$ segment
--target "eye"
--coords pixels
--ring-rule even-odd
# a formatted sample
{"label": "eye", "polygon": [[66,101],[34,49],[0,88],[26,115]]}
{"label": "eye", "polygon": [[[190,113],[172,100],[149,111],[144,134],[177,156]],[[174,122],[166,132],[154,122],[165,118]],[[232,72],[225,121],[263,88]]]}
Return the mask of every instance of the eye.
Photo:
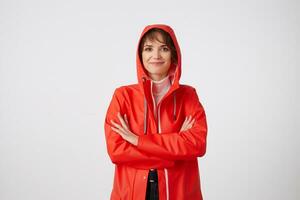
{"label": "eye", "polygon": [[165,52],[169,51],[169,48],[168,47],[164,47],[161,49]]}
{"label": "eye", "polygon": [[144,48],[144,51],[151,51],[153,49],[151,47],[148,47]]}

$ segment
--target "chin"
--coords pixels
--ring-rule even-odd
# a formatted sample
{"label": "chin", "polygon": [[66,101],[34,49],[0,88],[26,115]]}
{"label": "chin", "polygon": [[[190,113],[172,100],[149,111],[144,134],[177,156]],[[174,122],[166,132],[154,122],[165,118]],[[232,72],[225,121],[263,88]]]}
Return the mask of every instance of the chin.
{"label": "chin", "polygon": [[152,70],[151,69],[150,73],[158,75],[164,74],[165,72],[164,71]]}

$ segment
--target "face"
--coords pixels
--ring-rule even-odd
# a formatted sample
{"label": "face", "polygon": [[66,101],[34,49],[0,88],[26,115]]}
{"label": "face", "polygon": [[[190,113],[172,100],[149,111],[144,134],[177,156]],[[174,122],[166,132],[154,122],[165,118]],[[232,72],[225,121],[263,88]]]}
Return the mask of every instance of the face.
{"label": "face", "polygon": [[154,80],[160,80],[167,76],[171,63],[171,51],[169,47],[164,43],[159,42],[164,40],[161,34],[157,32],[156,36],[158,40],[154,40],[152,41],[148,39],[146,39],[143,47],[142,54],[142,58],[143,64],[148,73],[149,76]]}

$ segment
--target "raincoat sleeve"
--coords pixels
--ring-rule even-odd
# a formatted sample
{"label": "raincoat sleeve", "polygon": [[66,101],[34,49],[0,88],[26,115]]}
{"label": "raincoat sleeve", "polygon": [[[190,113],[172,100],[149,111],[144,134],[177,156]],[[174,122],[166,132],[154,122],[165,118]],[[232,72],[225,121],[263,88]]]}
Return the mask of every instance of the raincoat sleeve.
{"label": "raincoat sleeve", "polygon": [[118,122],[117,114],[118,112],[123,113],[120,105],[120,101],[118,97],[121,93],[116,89],[113,96],[107,111],[105,119],[105,126],[104,124],[107,149],[109,155],[111,160],[115,164],[124,164],[133,167],[142,169],[159,168],[169,167],[174,165],[174,161],[167,160],[154,155],[149,154],[140,150],[135,146],[124,140],[118,133],[114,132],[111,128],[112,125],[110,121],[112,119]]}
{"label": "raincoat sleeve", "polygon": [[187,99],[186,104],[187,115],[191,115],[195,120],[193,127],[185,131],[179,132],[168,133],[154,134],[143,135],[139,137],[137,147],[144,152],[150,154],[154,156],[158,156],[163,159],[176,160],[187,160],[192,159],[203,156],[206,151],[206,146],[207,128],[206,115],[203,107],[199,100],[195,89],[193,88],[192,92]]}

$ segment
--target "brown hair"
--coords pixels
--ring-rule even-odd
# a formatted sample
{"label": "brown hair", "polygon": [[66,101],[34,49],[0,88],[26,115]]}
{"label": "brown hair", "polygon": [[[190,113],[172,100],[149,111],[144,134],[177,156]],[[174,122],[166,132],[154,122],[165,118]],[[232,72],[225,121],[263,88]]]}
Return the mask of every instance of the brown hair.
{"label": "brown hair", "polygon": [[[176,49],[172,39],[170,35],[165,31],[161,29],[157,28],[152,28],[154,29],[151,29],[146,33],[145,34],[141,39],[141,41],[139,45],[139,56],[141,61],[142,59],[142,57],[143,47],[145,43],[146,39],[152,40],[150,41],[156,40],[160,42],[164,43],[170,48],[171,52],[171,59],[172,63],[173,63],[177,64],[177,60],[178,60]],[[158,40],[156,33],[158,33],[156,32],[161,33],[163,40],[163,41]]]}

